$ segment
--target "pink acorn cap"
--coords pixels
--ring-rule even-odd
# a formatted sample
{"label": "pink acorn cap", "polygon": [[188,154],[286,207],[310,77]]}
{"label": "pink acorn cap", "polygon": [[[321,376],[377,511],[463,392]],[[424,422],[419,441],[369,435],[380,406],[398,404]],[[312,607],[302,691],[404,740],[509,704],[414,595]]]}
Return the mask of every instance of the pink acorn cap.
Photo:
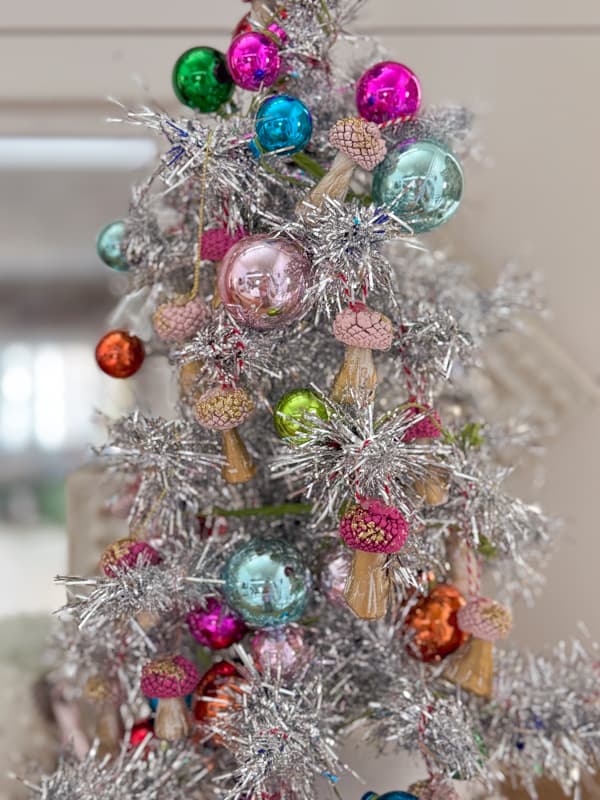
{"label": "pink acorn cap", "polygon": [[127,570],[149,565],[157,565],[160,561],[160,555],[152,546],[143,541],[139,541],[133,538],[123,538],[112,543],[103,551],[100,561],[100,565],[106,576],[112,577],[120,570]]}
{"label": "pink acorn cap", "polygon": [[228,389],[214,388],[203,394],[197,401],[195,405],[195,411],[197,419],[203,426],[213,430],[230,430],[241,424],[248,418],[255,408],[255,403],[245,389],[238,387]]}
{"label": "pink acorn cap", "polygon": [[339,533],[350,548],[368,552],[391,553],[399,551],[405,542],[409,532],[408,522],[399,510],[394,507],[386,505],[377,499],[373,498],[364,501],[359,505],[352,506],[345,513],[340,522]]}
{"label": "pink acorn cap", "polygon": [[409,443],[417,439],[436,439],[440,437],[442,433],[441,419],[438,413],[428,405],[422,404],[420,408],[409,408],[406,413],[409,416],[425,415],[420,421],[416,422],[408,428],[402,437],[402,442]]}
{"label": "pink acorn cap", "polygon": [[393,336],[393,329],[391,320],[379,312],[369,309],[364,303],[353,303],[346,309],[338,313],[333,323],[333,333],[335,338],[346,345],[368,349],[386,350],[391,347]]}
{"label": "pink acorn cap", "polygon": [[163,341],[170,342],[183,343],[194,335],[200,328],[209,315],[209,310],[201,298],[194,298],[185,302],[172,301],[159,305],[153,316],[153,325],[157,334]]}
{"label": "pink acorn cap", "polygon": [[345,154],[364,169],[370,171],[383,160],[387,152],[387,147],[379,128],[375,123],[367,121],[360,117],[351,117],[338,120],[330,130],[328,138],[331,145]]}
{"label": "pink acorn cap", "polygon": [[458,625],[462,631],[469,633],[481,640],[492,642],[506,637],[512,628],[512,616],[510,610],[493,600],[484,597],[470,601],[458,611],[457,616]]}
{"label": "pink acorn cap", "polygon": [[142,668],[141,683],[141,690],[146,697],[161,698],[168,698],[183,697],[193,691],[196,687],[200,678],[197,668],[191,661],[180,655],[162,657],[146,663]]}
{"label": "pink acorn cap", "polygon": [[230,233],[226,227],[219,227],[206,230],[202,233],[201,248],[201,258],[213,261],[221,261],[231,246],[241,239],[246,235],[246,231],[240,227],[234,233]]}

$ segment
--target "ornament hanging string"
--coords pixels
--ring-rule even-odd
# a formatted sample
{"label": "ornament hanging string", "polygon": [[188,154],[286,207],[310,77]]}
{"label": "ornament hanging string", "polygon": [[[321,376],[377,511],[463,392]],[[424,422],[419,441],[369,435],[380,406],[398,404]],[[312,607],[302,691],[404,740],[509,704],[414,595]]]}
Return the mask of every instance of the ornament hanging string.
{"label": "ornament hanging string", "polygon": [[206,148],[202,169],[201,182],[201,192],[198,219],[197,252],[194,267],[194,274],[192,287],[189,293],[185,297],[186,301],[194,300],[198,295],[200,287],[200,278],[202,262],[202,239],[204,226],[207,172],[210,155],[210,148],[212,136],[212,131],[207,135]]}

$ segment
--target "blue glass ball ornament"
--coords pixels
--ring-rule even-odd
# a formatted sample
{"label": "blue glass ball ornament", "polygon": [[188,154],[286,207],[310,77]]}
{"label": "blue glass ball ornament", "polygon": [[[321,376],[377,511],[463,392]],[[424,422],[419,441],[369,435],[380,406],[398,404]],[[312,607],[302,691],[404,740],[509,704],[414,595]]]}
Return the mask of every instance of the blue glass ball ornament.
{"label": "blue glass ball ornament", "polygon": [[387,792],[382,795],[378,795],[373,792],[368,792],[364,794],[361,800],[418,800],[418,798],[411,793],[400,791],[390,791],[392,792]]}
{"label": "blue glass ball ornament", "polygon": [[463,192],[464,181],[461,165],[451,151],[440,143],[430,140],[407,140],[389,151],[385,158],[373,171],[372,195],[375,203],[387,206],[417,233],[429,231],[446,222],[457,211]]}
{"label": "blue glass ball ornament", "polygon": [[122,251],[122,246],[125,235],[125,221],[119,220],[106,225],[99,233],[97,239],[97,252],[99,256],[106,265],[117,271],[127,271],[129,267]]}
{"label": "blue glass ball ornament", "polygon": [[284,625],[299,619],[307,604],[311,580],[310,574],[299,553],[292,545],[280,540],[256,539],[242,547],[231,556],[224,569],[224,592],[228,605],[252,627],[274,627]]}
{"label": "blue glass ball ornament", "polygon": [[311,113],[305,104],[293,96],[282,94],[269,97],[263,101],[258,110],[255,123],[256,139],[249,144],[254,155],[258,156],[262,152],[275,152],[282,155],[287,155],[299,152],[308,144],[312,135],[313,126]]}

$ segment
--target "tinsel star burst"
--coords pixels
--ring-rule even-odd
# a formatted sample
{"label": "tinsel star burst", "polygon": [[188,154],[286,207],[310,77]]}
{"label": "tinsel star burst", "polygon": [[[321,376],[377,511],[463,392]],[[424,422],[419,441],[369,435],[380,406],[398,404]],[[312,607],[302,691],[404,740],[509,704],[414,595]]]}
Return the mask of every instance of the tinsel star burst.
{"label": "tinsel star burst", "polygon": [[438,440],[405,443],[404,438],[411,425],[425,417],[423,413],[414,414],[414,409],[400,406],[398,410],[374,419],[372,405],[363,409],[336,403],[322,396],[328,410],[328,420],[312,419],[301,435],[304,441],[301,445],[289,447],[275,458],[272,468],[275,476],[287,478],[291,486],[305,492],[307,499],[312,501],[317,521],[321,522],[327,515],[336,515],[343,502],[355,498],[376,497],[401,510],[407,518],[412,518],[422,501],[414,489],[414,482],[426,479],[432,470],[442,465],[451,471],[452,448]]}
{"label": "tinsel star burst", "polygon": [[235,647],[244,665],[240,669],[245,680],[234,704],[228,704],[212,726],[213,733],[225,737],[237,765],[231,772],[218,777],[228,788],[225,800],[236,800],[245,796],[260,797],[276,788],[282,800],[294,800],[313,796],[315,774],[335,785],[343,768],[333,748],[333,732],[323,705],[323,691],[319,674],[295,676],[293,684],[286,685],[279,674],[260,674],[243,648]]}
{"label": "tinsel star burst", "polygon": [[292,223],[284,229],[290,235],[300,239],[311,255],[314,273],[314,282],[311,288],[311,295],[319,310],[329,314],[334,313],[347,305],[349,301],[364,300],[368,292],[376,288],[388,297],[393,298],[390,278],[392,267],[386,255],[385,245],[391,241],[410,237],[410,231],[400,220],[388,211],[355,201],[344,203],[326,195],[320,208],[307,206],[301,223]]}
{"label": "tinsel star burst", "polygon": [[97,754],[97,744],[93,745],[84,759],[80,762],[70,752],[62,756],[54,773],[43,776],[39,785],[28,782],[24,784],[33,792],[30,796],[44,800],[125,800],[188,800],[207,773],[206,769],[196,750],[186,742],[171,744],[166,748],[150,747],[143,741],[135,750],[130,750],[125,742],[117,758],[99,758]]}
{"label": "tinsel star burst", "polygon": [[204,480],[208,472],[214,471],[215,477],[222,462],[221,456],[217,454],[214,443],[207,439],[205,432],[200,426],[183,420],[167,420],[160,417],[147,417],[136,411],[109,424],[109,442],[97,451],[113,468],[141,476],[141,483],[129,518],[142,526],[158,518],[168,523],[183,506],[189,511],[198,510],[207,499],[207,489],[211,484]]}
{"label": "tinsel star burst", "polygon": [[171,351],[172,360],[180,364],[195,362],[198,366],[198,380],[204,380],[211,384],[235,385],[243,375],[247,379],[256,381],[263,377],[281,379],[283,375],[283,364],[277,363],[276,357],[280,336],[268,334],[239,326],[231,318],[224,309],[218,309],[188,343]]}

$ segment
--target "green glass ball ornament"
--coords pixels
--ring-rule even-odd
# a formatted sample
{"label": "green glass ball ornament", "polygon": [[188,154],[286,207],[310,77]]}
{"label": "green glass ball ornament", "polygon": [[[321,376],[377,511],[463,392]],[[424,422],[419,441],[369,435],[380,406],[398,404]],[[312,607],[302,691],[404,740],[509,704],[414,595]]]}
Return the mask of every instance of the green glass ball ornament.
{"label": "green glass ball ornament", "polygon": [[456,212],[462,196],[464,183],[461,165],[451,151],[442,144],[431,140],[407,140],[388,152],[385,158],[373,171],[372,195],[375,202],[387,206],[417,233],[429,231],[443,224]]}
{"label": "green glass ball ornament", "polygon": [[103,228],[98,235],[96,245],[98,255],[105,264],[115,270],[122,272],[127,271],[129,267],[122,250],[123,243],[125,235],[125,221],[119,220],[110,223]]}
{"label": "green glass ball ornament", "polygon": [[254,539],[237,550],[229,559],[223,573],[224,584],[223,589],[227,603],[248,625],[259,628],[286,625],[300,618],[307,604],[311,582],[310,574],[299,552],[293,546],[282,540]]}
{"label": "green glass ball ornament", "polygon": [[225,55],[212,47],[201,46],[189,49],[181,55],[174,66],[172,79],[175,93],[179,100],[184,104],[203,113],[209,113],[217,111],[221,106],[231,98],[234,90],[234,84],[228,69]]}
{"label": "green glass ball ornament", "polygon": [[278,435],[290,444],[299,445],[309,440],[301,434],[310,430],[317,418],[326,421],[329,417],[329,410],[319,395],[309,388],[299,388],[286,392],[275,405],[273,416],[274,427]]}

